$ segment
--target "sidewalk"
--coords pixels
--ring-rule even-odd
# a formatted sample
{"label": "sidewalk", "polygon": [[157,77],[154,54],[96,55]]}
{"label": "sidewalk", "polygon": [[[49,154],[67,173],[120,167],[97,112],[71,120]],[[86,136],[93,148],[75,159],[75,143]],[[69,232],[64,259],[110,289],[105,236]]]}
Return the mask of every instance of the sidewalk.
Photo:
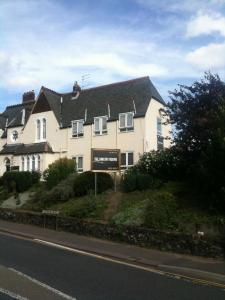
{"label": "sidewalk", "polygon": [[217,259],[210,259],[193,256],[184,255],[144,248],[93,238],[60,231],[56,231],[35,226],[9,222],[0,220],[0,233],[3,232],[21,236],[30,239],[39,239],[84,251],[108,257],[125,261],[131,263],[140,264],[149,267],[153,267],[166,272],[208,281],[212,283],[223,284],[225,289],[225,261]]}

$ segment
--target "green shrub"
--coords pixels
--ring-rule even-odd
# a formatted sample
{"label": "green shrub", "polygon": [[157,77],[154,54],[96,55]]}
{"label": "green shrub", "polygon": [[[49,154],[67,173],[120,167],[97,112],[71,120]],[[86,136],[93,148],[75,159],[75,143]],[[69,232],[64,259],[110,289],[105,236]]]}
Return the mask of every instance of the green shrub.
{"label": "green shrub", "polygon": [[178,207],[177,202],[175,198],[172,194],[168,192],[163,191],[152,195],[149,199],[146,206],[144,218],[144,225],[150,228],[166,230],[172,230],[177,229],[178,226],[177,221]]}
{"label": "green shrub", "polygon": [[32,171],[31,174],[32,184],[35,184],[39,182],[41,177],[41,176],[40,172],[34,171]]}
{"label": "green shrub", "polygon": [[[94,172],[88,171],[77,176],[74,183],[74,195],[77,197],[86,195],[95,189],[95,176]],[[109,189],[113,187],[113,181],[110,175],[106,173],[101,172],[97,172],[97,192],[100,193]]]}
{"label": "green shrub", "polygon": [[45,170],[43,174],[43,177],[46,182],[47,187],[50,189],[57,185],[59,182],[68,177],[68,175],[75,172],[75,164],[73,159],[64,158],[60,158],[50,165],[49,165],[48,169]]}
{"label": "green shrub", "polygon": [[62,181],[49,191],[40,191],[34,194],[32,198],[33,203],[42,202],[44,207],[46,207],[59,202],[65,202],[67,201],[74,196],[74,187],[73,189],[74,182],[77,176],[76,172],[75,174],[70,174],[66,179]]}
{"label": "green shrub", "polygon": [[27,190],[35,183],[39,181],[40,177],[38,173],[36,172],[21,171],[23,172],[16,171],[12,171],[14,172],[5,172],[2,178],[3,183],[8,192],[23,192]]}
{"label": "green shrub", "polygon": [[76,205],[73,206],[69,212],[69,216],[77,218],[85,218],[90,217],[90,214],[94,211],[95,211],[97,206],[96,201],[94,197],[93,197],[89,199],[85,199],[73,200],[76,201]]}
{"label": "green shrub", "polygon": [[0,203],[1,203],[8,198],[8,194],[7,190],[3,187],[1,185],[0,192]]}
{"label": "green shrub", "polygon": [[145,190],[156,186],[156,180],[153,180],[152,176],[148,174],[144,174],[138,173],[137,174],[136,169],[135,169],[128,170],[124,175],[121,180],[121,186],[123,191],[126,192],[131,192],[137,190]]}

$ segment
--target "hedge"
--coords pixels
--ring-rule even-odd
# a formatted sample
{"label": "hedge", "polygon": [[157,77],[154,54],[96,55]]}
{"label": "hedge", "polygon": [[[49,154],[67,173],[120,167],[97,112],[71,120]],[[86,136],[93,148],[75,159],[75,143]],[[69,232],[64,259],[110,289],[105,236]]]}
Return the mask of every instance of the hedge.
{"label": "hedge", "polygon": [[5,172],[2,177],[2,181],[4,186],[7,190],[9,192],[23,192],[27,190],[34,184],[40,181],[40,173],[36,172],[21,171],[13,171],[11,172]]}

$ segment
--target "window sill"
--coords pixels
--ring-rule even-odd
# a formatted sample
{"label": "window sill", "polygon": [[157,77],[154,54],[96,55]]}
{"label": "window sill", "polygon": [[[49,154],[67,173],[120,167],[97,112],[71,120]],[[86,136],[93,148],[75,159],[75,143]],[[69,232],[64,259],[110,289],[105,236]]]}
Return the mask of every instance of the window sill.
{"label": "window sill", "polygon": [[119,133],[127,133],[134,132],[134,129],[130,130],[126,130],[122,131],[124,130],[121,131],[119,128]]}
{"label": "window sill", "polygon": [[126,170],[134,166],[135,165],[130,165],[126,166],[122,165],[124,166],[120,166],[121,171],[122,170]]}
{"label": "window sill", "polygon": [[93,137],[94,136],[95,137],[108,135],[108,133],[96,134],[94,133]]}
{"label": "window sill", "polygon": [[38,143],[45,142],[48,140],[46,139],[42,139],[38,140],[34,140],[36,141],[33,143]]}
{"label": "window sill", "polygon": [[72,139],[77,139],[84,138],[84,135],[80,136],[76,136],[70,138]]}

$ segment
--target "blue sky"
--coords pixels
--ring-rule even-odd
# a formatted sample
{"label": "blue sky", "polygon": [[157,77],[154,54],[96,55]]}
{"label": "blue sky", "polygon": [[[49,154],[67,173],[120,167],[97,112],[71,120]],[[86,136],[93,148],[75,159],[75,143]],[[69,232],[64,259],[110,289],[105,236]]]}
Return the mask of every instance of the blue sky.
{"label": "blue sky", "polygon": [[[34,89],[37,94],[43,85],[60,92],[70,91],[75,80],[85,87],[90,87],[149,75],[163,97],[168,101],[168,90],[174,90],[178,83],[189,84],[203,76],[204,71],[209,70],[218,74],[225,81],[225,0],[119,0],[25,0],[0,0],[0,112],[7,105],[19,103],[23,92]],[[83,83],[82,76],[86,74],[90,74]]]}

